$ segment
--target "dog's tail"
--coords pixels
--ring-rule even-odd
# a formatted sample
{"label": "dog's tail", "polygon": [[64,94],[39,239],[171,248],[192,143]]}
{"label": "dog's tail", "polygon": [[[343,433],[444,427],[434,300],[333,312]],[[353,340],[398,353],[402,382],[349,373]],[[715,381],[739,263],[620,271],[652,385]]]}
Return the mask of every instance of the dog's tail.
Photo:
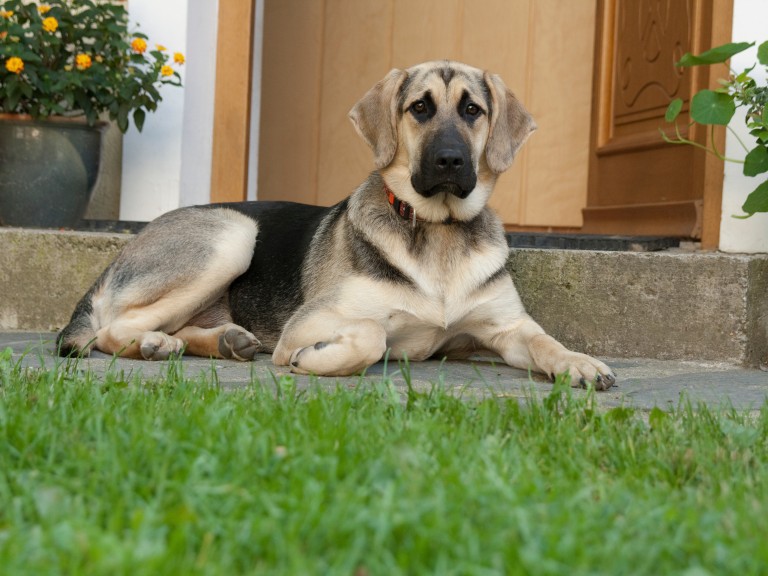
{"label": "dog's tail", "polygon": [[97,282],[80,301],[77,305],[68,324],[58,335],[56,341],[58,355],[63,356],[69,356],[76,355],[87,356],[95,345],[96,337],[96,330],[93,318],[92,296],[98,284]]}

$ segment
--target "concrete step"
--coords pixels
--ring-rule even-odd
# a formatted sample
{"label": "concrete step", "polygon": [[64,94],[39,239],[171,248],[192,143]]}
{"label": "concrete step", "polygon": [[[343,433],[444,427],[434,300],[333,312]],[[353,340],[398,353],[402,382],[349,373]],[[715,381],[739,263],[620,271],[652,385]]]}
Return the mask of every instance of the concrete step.
{"label": "concrete step", "polygon": [[[577,250],[516,249],[510,252],[508,267],[529,313],[550,333],[571,348],[598,356],[613,357],[711,361],[750,366],[768,365],[768,255],[735,255],[674,250],[642,253]],[[56,331],[65,325],[79,298],[132,235],[124,234],[0,228],[0,330]]]}

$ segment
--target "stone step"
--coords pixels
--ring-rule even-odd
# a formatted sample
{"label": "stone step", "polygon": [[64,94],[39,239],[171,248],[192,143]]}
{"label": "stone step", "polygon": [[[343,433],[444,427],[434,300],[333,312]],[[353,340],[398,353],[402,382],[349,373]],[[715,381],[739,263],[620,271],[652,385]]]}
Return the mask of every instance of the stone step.
{"label": "stone step", "polygon": [[[582,250],[515,249],[511,251],[508,266],[529,313],[550,333],[571,348],[598,356],[713,361],[749,366],[768,365],[768,255],[735,255],[674,250],[654,252],[609,252]],[[65,325],[79,298],[132,235],[124,234],[0,228],[0,330],[56,331]]]}

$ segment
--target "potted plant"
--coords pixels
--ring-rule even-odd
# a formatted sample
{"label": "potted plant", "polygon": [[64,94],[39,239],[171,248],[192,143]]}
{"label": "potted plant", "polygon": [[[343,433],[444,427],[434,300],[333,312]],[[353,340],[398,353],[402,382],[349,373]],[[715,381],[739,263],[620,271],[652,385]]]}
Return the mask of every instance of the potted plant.
{"label": "potted plant", "polygon": [[101,133],[107,117],[124,133],[132,122],[140,132],[147,112],[154,112],[161,100],[160,87],[166,84],[181,86],[181,78],[176,68],[185,62],[182,53],[171,53],[161,45],[149,46],[147,37],[140,32],[129,30],[126,4],[115,0],[50,0],[45,3],[31,3],[27,0],[4,0],[0,5],[0,224],[22,226],[71,227],[83,216],[98,173]]}
{"label": "potted plant", "polygon": [[[720,80],[720,88],[713,90],[701,90],[694,95],[690,103],[690,116],[693,123],[712,126],[721,125],[728,126],[737,108],[745,108],[745,121],[754,142],[748,145],[741,141],[733,130],[729,128],[744,148],[746,155],[743,160],[724,157],[720,151],[707,147],[683,137],[676,122],[675,126],[676,138],[670,138],[662,132],[664,139],[672,144],[686,144],[704,148],[723,160],[742,163],[744,176],[759,177],[761,181],[749,195],[742,207],[745,215],[736,217],[747,218],[758,212],[768,212],[768,179],[765,175],[768,171],[768,96],[768,87],[764,79],[761,84],[750,75],[758,65],[768,68],[768,41],[762,43],[757,50],[758,63],[740,72],[732,71],[728,79]],[[699,55],[685,54],[675,65],[686,67],[724,63],[734,55],[749,49],[755,43],[729,43],[709,50]],[[678,98],[669,103],[665,118],[669,122],[675,122],[683,107],[683,101]]]}

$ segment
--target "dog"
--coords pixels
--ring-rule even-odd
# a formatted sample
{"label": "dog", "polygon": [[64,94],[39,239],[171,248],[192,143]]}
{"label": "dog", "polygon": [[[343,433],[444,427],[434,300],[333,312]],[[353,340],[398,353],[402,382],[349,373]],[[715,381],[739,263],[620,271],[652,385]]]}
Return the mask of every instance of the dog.
{"label": "dog", "polygon": [[592,382],[597,390],[609,389],[616,380],[610,368],[598,359],[566,349],[527,315],[505,265],[509,254],[503,226],[487,202],[498,176],[510,167],[517,152],[537,126],[529,113],[498,76],[458,62],[436,61],[391,71],[356,103],[349,114],[355,129],[373,151],[375,170],[351,196],[330,208],[283,202],[244,202],[181,208],[157,217],[128,244],[78,303],[70,321],[57,338],[60,354],[87,354],[94,349],[128,358],[159,360],[181,354],[249,361],[259,352],[271,352],[273,362],[296,373],[335,376],[358,374],[385,357],[418,361],[433,357],[464,358],[480,351],[495,353],[511,366],[555,375],[568,372],[574,385]]}

